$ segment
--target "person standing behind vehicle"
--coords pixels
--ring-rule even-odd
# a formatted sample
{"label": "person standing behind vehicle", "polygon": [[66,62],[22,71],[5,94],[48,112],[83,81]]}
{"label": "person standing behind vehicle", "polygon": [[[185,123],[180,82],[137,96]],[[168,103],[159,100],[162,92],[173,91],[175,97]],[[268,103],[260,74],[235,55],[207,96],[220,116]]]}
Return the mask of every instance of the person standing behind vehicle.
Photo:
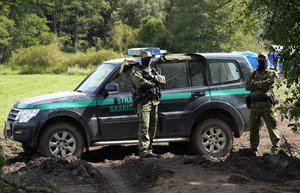
{"label": "person standing behind vehicle", "polygon": [[251,99],[250,125],[250,142],[251,148],[256,154],[259,143],[259,131],[261,122],[261,118],[263,118],[268,130],[272,145],[271,151],[273,154],[277,154],[279,150],[280,137],[277,128],[277,122],[273,111],[273,107],[277,102],[273,90],[274,83],[278,76],[275,70],[267,68],[267,55],[259,52],[258,57],[258,65],[257,70],[251,72],[246,82],[246,90],[252,91],[250,92]]}
{"label": "person standing behind vehicle", "polygon": [[166,81],[164,76],[158,74],[155,70],[150,67],[152,56],[150,52],[142,52],[141,65],[136,66],[132,69],[131,73],[131,77],[135,87],[135,96],[133,96],[133,100],[137,107],[137,114],[139,126],[138,135],[138,144],[139,154],[140,158],[155,158],[160,156],[153,153],[153,149],[152,145],[155,135],[157,126],[158,114],[158,107],[160,95],[160,85],[165,84]]}

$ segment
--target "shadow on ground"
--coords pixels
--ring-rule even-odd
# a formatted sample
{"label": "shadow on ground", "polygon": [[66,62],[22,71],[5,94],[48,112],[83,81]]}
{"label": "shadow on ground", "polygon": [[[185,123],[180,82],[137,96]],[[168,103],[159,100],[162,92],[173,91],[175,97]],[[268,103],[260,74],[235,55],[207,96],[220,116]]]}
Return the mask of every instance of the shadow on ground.
{"label": "shadow on ground", "polygon": [[[133,145],[123,146],[118,145],[114,146],[107,146],[95,148],[92,149],[94,150],[87,151],[82,154],[81,159],[91,162],[102,162],[105,160],[122,160],[127,156],[132,156],[130,155],[138,156],[138,149],[137,145]],[[164,154],[168,152],[177,155],[191,154],[187,148],[186,144],[177,143],[179,144],[161,145],[155,145],[153,151],[158,154]]]}

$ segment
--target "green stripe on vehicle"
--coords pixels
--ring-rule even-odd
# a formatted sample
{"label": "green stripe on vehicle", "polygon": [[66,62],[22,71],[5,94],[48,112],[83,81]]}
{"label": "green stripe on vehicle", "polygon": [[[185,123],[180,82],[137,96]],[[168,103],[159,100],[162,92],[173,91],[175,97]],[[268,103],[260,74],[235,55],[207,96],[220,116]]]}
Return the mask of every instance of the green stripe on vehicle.
{"label": "green stripe on vehicle", "polygon": [[96,106],[97,100],[88,100],[84,101],[78,101],[66,102],[54,103],[38,105],[35,107],[42,110],[50,109],[65,108],[78,108],[83,107]]}
{"label": "green stripe on vehicle", "polygon": [[98,100],[98,102],[97,106],[110,105],[114,105],[115,101],[114,103],[114,98],[110,98],[112,99],[104,99]]}
{"label": "green stripe on vehicle", "polygon": [[36,105],[29,104],[23,103],[18,102],[18,104],[17,102],[14,106],[14,108],[20,108],[29,109],[33,109]]}
{"label": "green stripe on vehicle", "polygon": [[160,100],[170,100],[181,99],[185,99],[192,98],[192,93],[190,92],[182,92],[178,93],[168,93],[162,94]]}
{"label": "green stripe on vehicle", "polygon": [[[18,108],[24,108],[29,109],[38,108],[44,110],[48,109],[67,108],[80,108],[84,107],[101,106],[115,105],[115,100],[112,98],[109,99],[91,100],[80,101],[64,102],[53,103],[37,105],[33,105],[24,103],[18,103],[13,107]],[[205,91],[205,96],[219,96],[232,95],[245,94],[249,94],[250,92],[245,90],[244,88],[241,88],[237,89],[229,89],[217,90]],[[179,92],[177,93],[166,93],[162,94],[160,100],[173,100],[184,99],[188,99],[192,98],[192,92]]]}
{"label": "green stripe on vehicle", "polygon": [[211,96],[217,96],[232,95],[245,94],[249,94],[250,92],[251,91],[246,91],[245,88],[240,88],[236,89],[232,89],[216,90],[211,90],[210,93]]}
{"label": "green stripe on vehicle", "polygon": [[98,104],[96,100],[77,101],[68,102],[56,103],[51,103],[49,104],[37,105],[37,107],[35,107],[43,110],[48,109],[65,108],[76,108],[87,107],[98,106],[113,105],[114,103],[114,99],[100,99],[102,100],[98,100]]}

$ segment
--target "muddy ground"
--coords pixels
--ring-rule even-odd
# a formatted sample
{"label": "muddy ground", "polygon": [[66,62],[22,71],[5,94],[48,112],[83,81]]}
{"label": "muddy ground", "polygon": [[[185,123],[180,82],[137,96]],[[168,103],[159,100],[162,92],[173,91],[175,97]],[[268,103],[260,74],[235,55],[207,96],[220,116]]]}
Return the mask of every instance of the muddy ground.
{"label": "muddy ground", "polygon": [[10,141],[5,141],[5,148],[6,164],[2,170],[2,179],[13,186],[15,190],[26,192],[49,192],[72,193],[82,192],[89,193],[133,193],[137,192],[152,193],[205,193],[209,192],[252,193],[269,193],[300,192],[300,133],[296,134],[286,128],[286,123],[280,121],[279,128],[281,134],[287,139],[287,143],[282,142],[283,151],[277,155],[270,155],[270,140],[265,127],[262,128],[259,155],[255,157],[249,150],[249,133],[247,132],[240,138],[235,140],[233,151],[225,157],[219,158],[214,158],[206,156],[188,155],[183,145],[171,146],[164,144],[156,145],[154,151],[163,155],[161,158],[140,160],[137,155],[137,146],[116,146],[96,148],[89,152],[85,152],[80,160],[74,157],[64,158],[46,158],[35,155],[24,155],[18,143]]}

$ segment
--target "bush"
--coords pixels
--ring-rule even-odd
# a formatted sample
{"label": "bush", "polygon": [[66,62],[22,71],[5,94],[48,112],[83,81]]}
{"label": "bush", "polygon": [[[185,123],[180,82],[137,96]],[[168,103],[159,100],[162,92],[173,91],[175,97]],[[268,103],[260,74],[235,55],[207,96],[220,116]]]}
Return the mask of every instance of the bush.
{"label": "bush", "polygon": [[88,67],[97,65],[107,60],[119,58],[124,56],[123,55],[118,53],[111,50],[102,50],[96,51],[95,48],[91,48],[93,49],[89,49],[86,53],[80,52],[75,53],[77,54],[66,54],[65,56],[66,60],[63,62],[65,63],[70,67],[74,67],[76,66],[82,68],[86,68]]}
{"label": "bush", "polygon": [[62,52],[60,51],[58,43],[51,43],[53,44],[46,45],[42,45],[34,46],[27,48],[23,48],[21,49],[15,54],[10,58],[9,63],[12,64],[22,66],[29,65],[27,66],[40,67],[48,67],[55,64],[59,64],[61,61]]}
{"label": "bush", "polygon": [[28,65],[24,65],[19,67],[19,70],[18,74],[26,75],[27,74],[41,74],[45,73],[46,70],[45,67],[39,66],[32,66]]}
{"label": "bush", "polygon": [[90,66],[87,68],[80,68],[79,66],[75,66],[73,67],[68,67],[67,71],[66,72],[67,75],[87,75],[93,71],[94,69],[94,67]]}
{"label": "bush", "polygon": [[7,65],[0,65],[0,75],[9,75],[18,74],[19,71],[18,70],[14,70],[11,66]]}
{"label": "bush", "polygon": [[[87,74],[97,65],[107,60],[123,57],[123,55],[119,53],[115,52],[111,50],[100,50],[98,51],[94,48],[90,49],[86,52],[68,53],[64,53],[60,51],[58,43],[54,43],[44,46],[34,46],[27,48],[20,49],[17,53],[12,56],[9,61],[9,65],[12,71],[17,71],[18,74],[45,74],[43,73],[58,74],[64,73],[71,74]],[[0,73],[11,74],[9,68],[5,69],[6,72]],[[0,67],[0,71],[3,68],[5,67]]]}

